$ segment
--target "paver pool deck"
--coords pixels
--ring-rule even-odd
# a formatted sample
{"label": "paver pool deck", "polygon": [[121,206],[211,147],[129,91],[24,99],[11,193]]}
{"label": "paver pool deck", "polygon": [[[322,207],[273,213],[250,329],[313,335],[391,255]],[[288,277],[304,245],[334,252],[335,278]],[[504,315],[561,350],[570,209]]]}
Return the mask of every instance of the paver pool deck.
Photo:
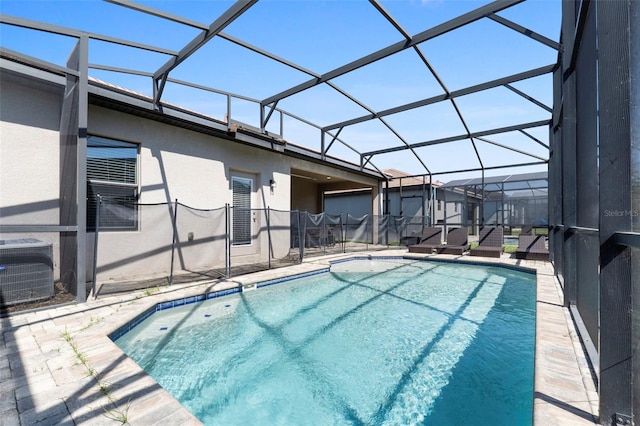
{"label": "paver pool deck", "polygon": [[461,256],[408,254],[405,249],[329,256],[310,259],[298,265],[236,277],[225,281],[205,281],[162,288],[156,293],[141,291],[90,300],[86,303],[68,305],[14,314],[0,319],[0,425],[112,425],[126,422],[132,425],[196,425],[201,423],[117,347],[108,337],[110,333],[145,310],[161,302],[327,268],[330,261],[357,256],[403,256],[410,259],[431,258],[516,265],[537,270],[537,296],[534,413],[534,425],[597,425],[598,397],[590,368],[568,310],[562,306],[562,293],[550,262],[518,260],[505,253],[500,259]]}

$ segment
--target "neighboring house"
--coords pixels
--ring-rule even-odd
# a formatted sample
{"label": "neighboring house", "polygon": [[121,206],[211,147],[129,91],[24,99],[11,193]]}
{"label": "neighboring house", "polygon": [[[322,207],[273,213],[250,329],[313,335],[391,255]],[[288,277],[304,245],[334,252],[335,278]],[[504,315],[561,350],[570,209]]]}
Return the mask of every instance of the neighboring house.
{"label": "neighboring house", "polygon": [[480,198],[472,194],[466,194],[462,191],[443,188],[437,188],[436,195],[437,199],[435,203],[436,207],[435,223],[443,225],[445,224],[449,227],[467,226],[471,228],[471,232],[475,234],[477,231],[476,226],[479,221],[479,206],[481,202]]}
{"label": "neighboring house", "polygon": [[419,218],[424,218],[420,220],[428,225],[430,216],[433,214],[433,190],[443,183],[436,181],[431,185],[428,176],[414,176],[396,169],[385,169],[381,171],[391,179],[385,186],[385,212],[394,216],[403,216]]}
{"label": "neighboring house", "polygon": [[480,178],[455,180],[445,183],[435,181],[431,185],[428,176],[415,176],[393,169],[382,170],[391,180],[385,184],[384,193],[385,212],[395,216],[406,216],[413,223],[444,225],[448,227],[467,226],[473,234],[478,234],[481,224],[500,225],[509,228],[527,226],[546,226],[548,217],[548,181],[547,172],[528,173]]}
{"label": "neighboring house", "polygon": [[[530,173],[506,175],[480,178],[455,180],[442,185],[441,189],[446,200],[459,200],[464,208],[468,223],[472,213],[478,223],[503,226],[509,231],[512,227],[533,226],[546,226],[548,218],[548,172],[535,172]],[[447,223],[451,223],[448,217]]]}
{"label": "neighboring house", "polygon": [[[407,235],[419,234],[424,226],[443,224],[450,226],[471,226],[479,221],[479,198],[469,193],[465,194],[464,189],[456,188],[443,188],[443,182],[437,180],[431,183],[427,175],[412,175],[396,169],[382,169],[389,181],[383,183],[381,200],[383,204],[382,213],[398,217],[405,217],[408,225]],[[343,214],[343,221],[347,211],[353,216],[358,215],[363,216],[372,214],[372,205],[367,201],[371,199],[370,189],[359,189],[324,192],[324,211],[331,214]]]}
{"label": "neighboring house", "polygon": [[[97,193],[105,198],[142,203],[169,203],[159,208],[132,207],[101,213],[99,281],[165,273],[168,266],[166,255],[167,237],[173,231],[153,225],[152,210],[166,218],[173,214],[171,206],[175,202],[199,209],[233,207],[231,256],[255,262],[262,261],[270,254],[262,216],[249,212],[258,209],[321,211],[324,192],[337,189],[367,188],[370,211],[378,215],[380,174],[334,158],[322,159],[318,153],[235,123],[200,115],[166,104],[158,111],[148,97],[92,79],[85,86],[61,67],[36,65],[6,57],[0,57],[0,149],[2,153],[0,172],[0,239],[33,237],[50,243],[54,246],[55,276],[72,283],[78,275],[80,284],[91,279]],[[197,268],[226,256],[223,248],[211,253],[209,258],[187,266]],[[198,244],[199,231],[185,228],[184,247]],[[279,229],[276,238],[289,242],[289,230]]]}

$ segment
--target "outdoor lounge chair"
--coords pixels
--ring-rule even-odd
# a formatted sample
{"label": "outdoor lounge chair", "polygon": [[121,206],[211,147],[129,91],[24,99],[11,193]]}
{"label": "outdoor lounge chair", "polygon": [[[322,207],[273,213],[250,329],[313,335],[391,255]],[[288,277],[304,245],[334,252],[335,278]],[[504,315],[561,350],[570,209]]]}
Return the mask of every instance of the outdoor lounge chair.
{"label": "outdoor lounge chair", "polygon": [[521,229],[520,235],[531,235],[533,228],[533,226],[529,225],[523,225]]}
{"label": "outdoor lounge chair", "polygon": [[438,253],[447,254],[454,254],[461,255],[469,249],[468,236],[468,230],[467,227],[455,228],[448,231],[447,238],[447,245],[439,245],[436,249]]}
{"label": "outdoor lounge chair", "polygon": [[516,259],[539,260],[549,260],[549,252],[545,244],[545,235],[539,235],[533,236],[529,235],[520,235],[518,248],[516,250]]}
{"label": "outdoor lounge chair", "polygon": [[500,257],[503,252],[503,243],[504,241],[503,228],[499,227],[484,227],[480,230],[479,245],[470,250],[470,255],[475,256],[479,256],[500,258]]}
{"label": "outdoor lounge chair", "polygon": [[439,227],[430,227],[424,229],[422,234],[420,238],[420,242],[417,244],[409,246],[409,253],[432,253],[438,246],[442,244],[442,229]]}

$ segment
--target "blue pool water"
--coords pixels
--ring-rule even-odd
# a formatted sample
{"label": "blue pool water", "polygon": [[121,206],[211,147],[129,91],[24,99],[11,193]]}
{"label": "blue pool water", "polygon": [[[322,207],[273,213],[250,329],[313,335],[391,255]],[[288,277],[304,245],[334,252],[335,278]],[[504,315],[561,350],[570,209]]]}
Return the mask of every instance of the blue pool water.
{"label": "blue pool water", "polygon": [[362,260],[332,265],[331,272],[155,313],[115,342],[136,362],[205,424],[240,425],[333,425],[343,424],[526,425],[532,423],[535,304],[535,275],[508,269],[438,262],[391,260]]}

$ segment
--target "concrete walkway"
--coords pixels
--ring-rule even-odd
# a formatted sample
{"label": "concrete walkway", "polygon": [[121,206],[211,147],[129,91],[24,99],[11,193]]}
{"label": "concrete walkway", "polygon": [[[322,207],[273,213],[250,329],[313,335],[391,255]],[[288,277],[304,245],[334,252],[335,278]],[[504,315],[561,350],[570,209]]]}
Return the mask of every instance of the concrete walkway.
{"label": "concrete walkway", "polygon": [[[201,423],[120,350],[107,336],[123,324],[133,319],[141,312],[161,302],[326,268],[330,260],[354,256],[350,254],[316,258],[292,267],[256,273],[223,282],[201,282],[160,289],[154,294],[149,290],[91,300],[84,304],[76,304],[16,314],[0,319],[0,425],[109,425],[126,423],[134,425],[195,425]],[[465,256],[437,255],[437,258],[485,262],[499,262],[537,269],[537,299],[534,425],[593,425],[599,404],[587,362],[567,309],[563,308],[560,289],[549,262],[515,260],[504,254],[502,259],[488,259]],[[409,256],[406,250],[388,250],[363,254],[375,256]],[[427,258],[431,256],[411,254],[411,258]]]}

